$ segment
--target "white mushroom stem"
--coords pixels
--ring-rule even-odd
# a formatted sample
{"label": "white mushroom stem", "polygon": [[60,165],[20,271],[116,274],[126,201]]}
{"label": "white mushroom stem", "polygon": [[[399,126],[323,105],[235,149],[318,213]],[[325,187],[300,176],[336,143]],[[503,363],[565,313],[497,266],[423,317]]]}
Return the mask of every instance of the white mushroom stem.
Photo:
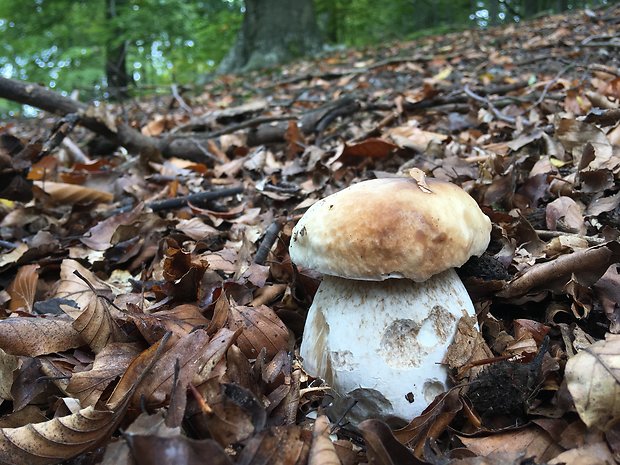
{"label": "white mushroom stem", "polygon": [[420,283],[405,279],[389,279],[385,281],[366,281],[350,280],[326,275],[318,290],[308,314],[301,346],[301,355],[305,369],[310,375],[324,379],[340,395],[355,398],[358,402],[347,418],[356,421],[372,417],[388,419],[393,417],[408,421],[419,415],[437,395],[447,389],[447,370],[441,363],[455,333],[458,320],[464,315],[476,315],[471,300],[455,270],[450,269]]}

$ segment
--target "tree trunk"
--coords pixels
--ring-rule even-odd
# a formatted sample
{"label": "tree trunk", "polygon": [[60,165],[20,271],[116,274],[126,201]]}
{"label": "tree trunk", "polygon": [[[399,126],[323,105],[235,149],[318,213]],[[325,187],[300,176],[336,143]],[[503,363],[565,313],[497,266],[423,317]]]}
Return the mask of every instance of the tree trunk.
{"label": "tree trunk", "polygon": [[[112,32],[111,37],[106,44],[106,62],[105,67],[108,89],[111,99],[122,100],[129,96],[128,87],[132,81],[127,71],[127,42],[124,41],[119,44],[115,38],[122,32],[114,25],[110,25]],[[118,8],[127,4],[127,0],[105,0],[106,4],[106,18],[111,24],[113,19],[117,17],[118,13]]]}
{"label": "tree trunk", "polygon": [[297,0],[293,2],[289,0],[245,0],[245,13],[243,23],[235,44],[221,63],[217,71],[224,73],[250,70],[277,65],[291,59],[318,51],[321,45],[321,41],[314,11],[312,0]]}

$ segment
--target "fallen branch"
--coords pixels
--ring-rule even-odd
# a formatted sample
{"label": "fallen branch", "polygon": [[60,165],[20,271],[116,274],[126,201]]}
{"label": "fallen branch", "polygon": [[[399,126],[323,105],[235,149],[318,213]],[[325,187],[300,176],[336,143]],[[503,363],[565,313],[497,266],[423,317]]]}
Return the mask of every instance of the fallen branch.
{"label": "fallen branch", "polygon": [[154,212],[179,208],[185,206],[189,203],[203,202],[225,197],[232,196],[243,192],[243,186],[238,186],[234,187],[212,191],[204,192],[158,201],[147,203],[147,207],[151,208]]}
{"label": "fallen branch", "polygon": [[145,136],[135,129],[125,123],[116,123],[112,124],[106,121],[104,115],[94,115],[95,111],[89,111],[90,107],[83,103],[61,95],[37,84],[0,77],[0,97],[9,100],[22,104],[26,104],[63,117],[73,113],[78,115],[78,124],[108,139],[115,144],[125,147],[128,151],[136,153],[145,152],[157,152],[169,157],[177,156],[197,162],[206,163],[211,161],[192,141],[179,141],[171,139],[161,139]]}

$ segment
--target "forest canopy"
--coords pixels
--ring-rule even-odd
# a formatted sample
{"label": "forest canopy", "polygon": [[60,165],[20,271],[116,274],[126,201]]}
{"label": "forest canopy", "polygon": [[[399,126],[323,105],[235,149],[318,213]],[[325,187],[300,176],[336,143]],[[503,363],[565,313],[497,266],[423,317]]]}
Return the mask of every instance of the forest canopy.
{"label": "forest canopy", "polygon": [[[83,98],[108,98],[107,90],[111,79],[117,79],[120,66],[120,84],[127,84],[133,94],[141,90],[152,94],[158,86],[172,83],[189,84],[201,81],[215,70],[233,44],[244,16],[244,0],[180,1],[180,0],[112,0],[100,3],[86,0],[0,0],[0,32],[4,39],[0,45],[0,77],[30,80],[65,92],[80,91]],[[335,46],[362,46],[461,28],[483,28],[517,21],[530,17],[586,7],[593,8],[613,2],[611,0],[314,0],[315,17],[325,48],[333,49]],[[110,67],[116,68],[116,78],[111,78]]]}

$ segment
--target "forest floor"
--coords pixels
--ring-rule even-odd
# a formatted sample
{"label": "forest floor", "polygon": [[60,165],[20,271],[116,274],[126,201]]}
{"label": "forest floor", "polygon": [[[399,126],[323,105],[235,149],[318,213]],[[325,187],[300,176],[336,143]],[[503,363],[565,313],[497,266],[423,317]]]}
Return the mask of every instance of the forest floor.
{"label": "forest floor", "polygon": [[[35,120],[4,122],[0,129],[0,357],[0,464],[144,464],[148,463],[287,464],[341,463],[487,465],[540,464],[614,464],[620,456],[620,183],[620,7],[590,11],[579,11],[486,31],[468,31],[362,50],[340,52],[266,73],[215,78],[197,96],[177,87],[169,95],[86,109],[76,116],[43,93],[34,103],[62,116],[42,115]],[[320,280],[318,273],[293,267],[287,251],[293,225],[314,201],[361,180],[407,172],[412,167],[462,186],[490,217],[493,227],[488,253],[459,270],[474,301],[483,338],[471,330],[455,339],[458,355],[446,360],[457,387],[438,397],[423,414],[395,431],[376,418],[354,425],[332,409],[334,392],[304,372],[297,351],[307,311]]]}

